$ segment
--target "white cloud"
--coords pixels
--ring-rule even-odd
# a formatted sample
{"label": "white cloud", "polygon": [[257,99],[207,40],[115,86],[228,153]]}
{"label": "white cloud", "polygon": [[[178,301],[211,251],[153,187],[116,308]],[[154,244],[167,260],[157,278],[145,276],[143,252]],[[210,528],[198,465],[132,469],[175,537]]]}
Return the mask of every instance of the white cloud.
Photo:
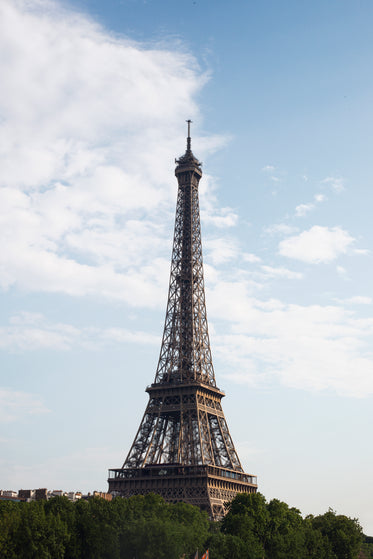
{"label": "white cloud", "polygon": [[208,205],[204,203],[203,196],[201,197],[203,208],[200,213],[203,224],[207,224],[212,225],[219,228],[226,228],[235,226],[238,220],[238,216],[232,209],[228,208],[223,208],[219,209],[215,208],[208,208]]}
{"label": "white cloud", "polygon": [[[84,16],[70,13],[52,2],[5,0],[0,4],[0,70],[3,77],[0,92],[0,234],[4,244],[0,256],[0,285],[4,290],[14,286],[27,290],[120,298],[132,305],[152,306],[164,300],[164,287],[167,283],[177,181],[171,182],[173,162],[175,145],[185,146],[179,123],[199,115],[195,97],[207,79],[187,53],[146,46],[110,35]],[[219,337],[222,359],[236,360],[244,382],[258,382],[275,377],[287,385],[317,389],[330,388],[346,394],[355,370],[369,392],[371,360],[365,341],[371,332],[370,322],[359,322],[342,309],[290,306],[276,300],[262,302],[250,297],[260,288],[247,278],[248,270],[228,271],[242,282],[222,281],[217,269],[206,267],[212,286],[209,296],[209,314],[232,323],[228,333]],[[58,350],[137,341],[159,344],[159,336],[115,328],[98,329],[80,328],[64,323],[51,323],[44,316],[22,313],[1,326],[1,348],[16,351],[49,348]],[[280,243],[280,254],[308,262],[328,262],[346,251],[355,240],[342,228],[315,227],[296,236],[297,229],[282,223],[267,229],[267,233],[293,235]],[[212,178],[204,175],[200,190],[203,223],[222,228],[233,228],[239,220],[233,208],[217,208]],[[233,241],[219,241],[209,247],[214,265],[229,262],[240,254]],[[227,137],[192,137],[201,158],[225,144]],[[265,277],[298,279],[301,275],[284,267],[259,266],[256,272]],[[8,402],[17,401],[22,410],[43,410],[36,397],[7,394]],[[343,189],[343,179],[329,177],[323,181],[336,191]],[[243,261],[254,264],[262,261],[253,254],[241,254]],[[276,183],[278,171],[270,164],[263,169]],[[317,193],[313,205],[326,199]],[[219,310],[224,302],[224,314]]]}
{"label": "white cloud", "polygon": [[344,182],[344,178],[328,177],[321,182],[328,185],[334,190],[334,191],[339,192],[343,191],[345,189]]}
{"label": "white cloud", "polygon": [[373,394],[373,353],[371,349],[373,338],[373,318],[360,319],[353,312],[336,305],[327,306],[286,304],[278,300],[262,301],[250,296],[248,287],[242,282],[217,284],[209,296],[209,315],[214,320],[227,319],[230,323],[230,328],[222,332],[217,328],[214,334],[214,352],[220,360],[220,368],[225,367],[227,378],[252,386],[270,386],[276,381],[288,387],[316,391],[330,390],[344,396],[361,397]]}
{"label": "white cloud", "polygon": [[205,248],[208,255],[208,261],[214,265],[218,265],[226,263],[233,260],[238,257],[239,251],[238,245],[236,240],[231,238],[217,238],[213,239],[206,239],[203,243],[204,248]]}
{"label": "white cloud", "polygon": [[342,266],[338,266],[337,265],[336,270],[338,274],[338,275],[345,279],[347,279],[348,275],[346,268]]}
{"label": "white cloud", "polygon": [[[341,303],[371,304],[371,298],[356,296],[338,304],[326,306],[286,304],[277,299],[259,300],[251,295],[252,287],[248,281],[225,281],[221,280],[210,287],[208,294],[210,325],[210,331],[213,336],[213,351],[219,359],[219,370],[226,368],[229,379],[252,386],[262,385],[267,386],[277,381],[286,386],[307,390],[332,390],[343,396],[360,397],[373,394],[373,318],[358,318],[355,313],[342,307]],[[40,347],[61,350],[82,347],[91,351],[114,344],[135,343],[159,344],[159,334],[153,335],[147,332],[133,331],[114,327],[104,328],[75,328],[68,324],[52,323],[39,313],[24,312],[10,318],[9,327],[11,337],[3,327],[0,333],[4,349],[36,350]],[[8,421],[23,417],[29,413],[41,413],[46,411],[44,406],[36,397],[3,390],[0,394],[1,421]],[[224,332],[220,331],[219,322],[224,320]]]}
{"label": "white cloud", "polygon": [[[181,154],[185,143],[180,130],[186,115],[193,117],[199,115],[194,96],[208,79],[198,69],[195,59],[185,52],[141,45],[125,39],[112,36],[84,16],[70,12],[52,1],[6,1],[0,3],[0,68],[2,79],[0,94],[0,233],[3,243],[0,259],[0,289],[16,286],[28,291],[63,292],[74,296],[97,295],[122,299],[133,305],[149,305],[160,299],[153,293],[167,282],[176,187],[171,181],[175,145],[179,145]],[[216,209],[215,197],[205,190],[206,206],[205,219],[220,227],[230,227],[236,223],[237,215],[230,208]],[[226,137],[202,138],[201,156],[224,144]],[[149,264],[150,256],[158,253],[158,259]]]}
{"label": "white cloud", "polygon": [[245,262],[252,263],[257,263],[261,261],[261,258],[254,254],[248,253],[243,253],[241,256],[243,261]]}
{"label": "white cloud", "polygon": [[265,228],[264,232],[271,235],[281,234],[282,235],[289,235],[294,233],[298,231],[298,227],[290,226],[284,223],[279,223],[281,224],[275,224],[266,228]]}
{"label": "white cloud", "polygon": [[[24,486],[26,479],[29,488],[47,487],[49,489],[61,489],[65,491],[75,491],[90,492],[94,490],[107,491],[107,483],[102,475],[107,469],[108,465],[120,467],[123,460],[122,456],[118,456],[118,452],[109,447],[84,447],[74,451],[67,449],[66,455],[61,453],[57,456],[40,455],[38,463],[28,464],[10,464],[5,460],[1,468],[1,477],[5,486],[19,488]],[[97,486],[97,479],[102,479],[101,485]]]}
{"label": "white cloud", "polygon": [[[198,151],[208,154],[214,153],[219,150],[226,146],[233,138],[227,135],[226,136],[216,135],[211,135],[209,136],[198,136]],[[193,139],[192,141],[192,151],[193,149]]]}
{"label": "white cloud", "polygon": [[0,388],[0,423],[4,423],[22,420],[31,415],[47,413],[49,411],[45,406],[38,396],[20,391],[15,391],[4,388]]}
{"label": "white cloud", "polygon": [[154,345],[158,346],[160,342],[160,338],[159,333],[153,335],[147,332],[143,331],[137,331],[120,328],[108,328],[97,332],[97,341],[100,339],[106,342],[115,343],[135,343],[148,345]]}
{"label": "white cloud", "polygon": [[298,217],[302,217],[304,216],[311,211],[316,208],[316,205],[326,200],[326,197],[322,194],[316,194],[314,197],[314,202],[312,202],[305,204],[301,204],[296,207],[295,211],[295,215]]}
{"label": "white cloud", "polygon": [[273,173],[282,174],[279,169],[272,165],[265,165],[261,170],[267,174],[272,182],[276,183],[281,182],[281,178],[280,177],[273,174]]}
{"label": "white cloud", "polygon": [[78,347],[93,350],[112,344],[121,343],[159,344],[159,337],[146,332],[111,327],[105,328],[98,328],[88,327],[78,328],[70,324],[50,322],[45,316],[39,313],[21,312],[10,317],[8,326],[0,326],[0,350],[20,352],[50,349],[58,351],[66,351]]}
{"label": "white cloud", "polygon": [[281,267],[277,267],[277,268],[265,265],[264,264],[261,268],[261,269],[267,277],[278,277],[290,279],[300,279],[303,277],[302,273],[292,271],[287,269],[288,268]]}
{"label": "white cloud", "polygon": [[373,301],[372,297],[364,296],[355,296],[342,300],[337,300],[337,302],[358,305],[371,305]]}
{"label": "white cloud", "polygon": [[315,208],[315,206],[313,203],[310,203],[306,204],[301,204],[296,207],[295,212],[296,212],[296,216],[301,217],[305,216],[308,212]]}
{"label": "white cloud", "polygon": [[202,225],[212,225],[218,228],[232,228],[237,224],[238,218],[238,214],[231,207],[218,207],[215,192],[215,185],[211,176],[205,174],[199,186],[200,210]]}
{"label": "white cloud", "polygon": [[348,299],[346,301],[354,304],[365,305],[371,305],[373,301],[371,297],[363,296],[355,296]]}
{"label": "white cloud", "polygon": [[330,228],[319,226],[313,226],[312,228],[299,234],[299,235],[290,237],[280,242],[279,247],[279,253],[284,256],[310,263],[324,263],[334,260],[341,254],[345,253],[354,241],[350,234],[339,227]]}

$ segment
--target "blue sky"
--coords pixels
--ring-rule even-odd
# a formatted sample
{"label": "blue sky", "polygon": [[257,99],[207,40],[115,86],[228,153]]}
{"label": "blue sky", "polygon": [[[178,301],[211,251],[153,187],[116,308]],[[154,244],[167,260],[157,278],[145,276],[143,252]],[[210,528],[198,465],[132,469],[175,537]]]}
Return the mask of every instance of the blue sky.
{"label": "blue sky", "polygon": [[3,0],[0,7],[0,226],[2,245],[0,256],[0,487],[4,489],[39,488],[89,491],[106,489],[107,469],[123,464],[148,400],[144,388],[153,381],[160,347],[166,303],[177,187],[173,160],[185,151],[186,118],[192,118],[193,151],[204,164],[200,192],[207,308],[217,384],[228,394],[222,403],[230,430],[246,472],[258,475],[259,488],[268,498],[277,497],[309,514],[324,513],[329,507],[360,520],[366,533],[373,534],[371,433],[373,384],[372,203],[372,41],[373,5],[369,2],[209,2],[95,1]]}

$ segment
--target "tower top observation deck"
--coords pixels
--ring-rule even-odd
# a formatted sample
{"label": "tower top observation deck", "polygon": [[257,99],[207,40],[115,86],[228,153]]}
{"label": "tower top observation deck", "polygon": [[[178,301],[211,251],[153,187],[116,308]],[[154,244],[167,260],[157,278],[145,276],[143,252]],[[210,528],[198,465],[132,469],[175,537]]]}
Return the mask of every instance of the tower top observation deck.
{"label": "tower top observation deck", "polygon": [[202,178],[202,164],[194,155],[191,149],[191,145],[190,126],[192,122],[191,120],[187,120],[188,126],[187,146],[185,154],[178,159],[174,159],[177,166],[175,170],[175,174],[177,177],[180,173],[188,171],[193,170]]}

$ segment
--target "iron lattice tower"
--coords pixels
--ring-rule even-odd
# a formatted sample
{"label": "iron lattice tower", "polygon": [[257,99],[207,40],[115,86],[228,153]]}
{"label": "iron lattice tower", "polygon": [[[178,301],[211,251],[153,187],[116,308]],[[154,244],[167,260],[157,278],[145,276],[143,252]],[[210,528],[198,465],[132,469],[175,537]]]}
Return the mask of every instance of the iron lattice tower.
{"label": "iron lattice tower", "polygon": [[126,497],[152,492],[160,494],[168,501],[185,501],[208,511],[211,518],[218,519],[224,515],[224,503],[231,500],[238,493],[257,491],[256,477],[244,473],[227,426],[221,404],[224,393],[216,385],[209,339],[205,300],[198,188],[202,174],[201,165],[191,151],[190,120],[188,124],[187,150],[177,161],[175,172],[178,182],[178,193],[168,299],[164,330],[159,360],[154,383],[146,389],[149,395],[149,402],[134,441],[122,468],[109,470],[109,492]]}

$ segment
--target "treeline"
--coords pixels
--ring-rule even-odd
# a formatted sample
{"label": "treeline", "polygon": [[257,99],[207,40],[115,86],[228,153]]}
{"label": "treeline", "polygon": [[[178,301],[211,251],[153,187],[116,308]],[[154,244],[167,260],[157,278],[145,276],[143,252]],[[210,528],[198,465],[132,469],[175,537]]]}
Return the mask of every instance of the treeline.
{"label": "treeline", "polygon": [[373,559],[373,537],[365,536],[364,535],[364,540],[361,551],[360,558],[363,559]]}
{"label": "treeline", "polygon": [[[276,499],[267,503],[265,497],[259,494],[239,495],[230,503],[227,515],[220,523],[210,523],[207,514],[186,503],[168,504],[158,495],[139,496],[128,499],[116,498],[109,502],[99,498],[73,503],[62,497],[28,503],[0,501],[0,558],[14,559],[193,559],[197,549],[202,552],[209,548],[210,559],[357,559],[362,552],[363,534],[358,521],[336,513],[330,510],[323,515],[303,518],[298,510]],[[370,542],[366,542],[363,557],[369,557]]]}

